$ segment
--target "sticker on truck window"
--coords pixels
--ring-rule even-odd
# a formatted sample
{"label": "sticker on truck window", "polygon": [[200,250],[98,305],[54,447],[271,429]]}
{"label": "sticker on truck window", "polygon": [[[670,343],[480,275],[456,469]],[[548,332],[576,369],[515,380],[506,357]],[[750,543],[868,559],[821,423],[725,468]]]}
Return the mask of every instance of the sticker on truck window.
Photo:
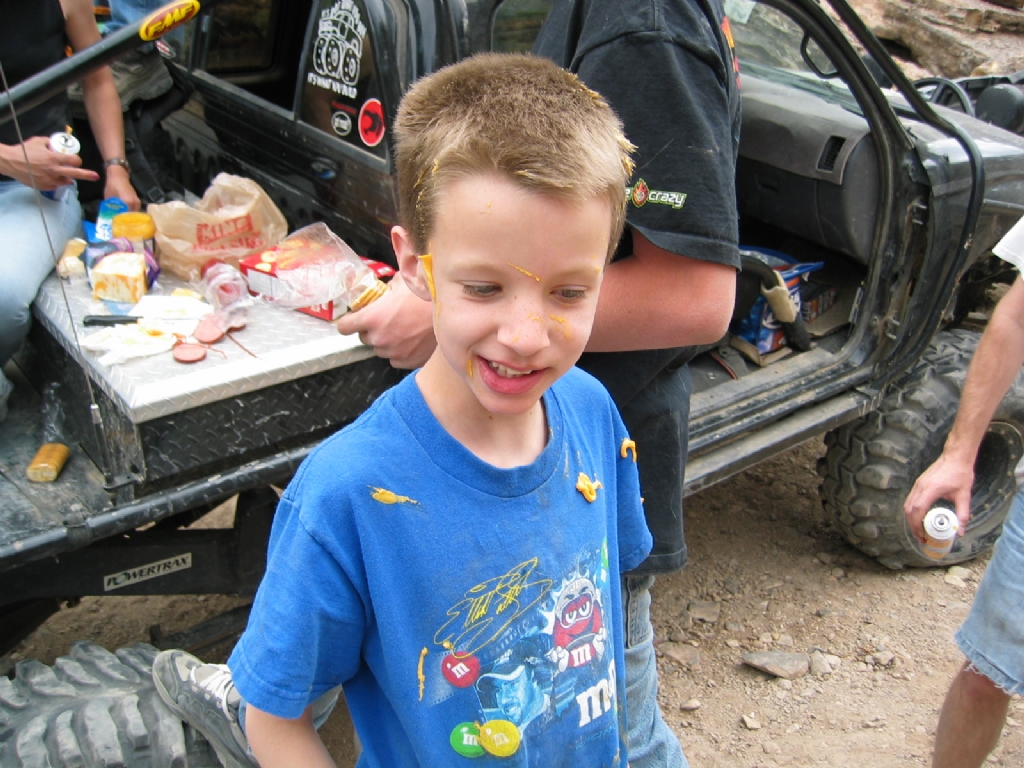
{"label": "sticker on truck window", "polygon": [[334,5],[322,11],[318,22],[317,37],[314,45],[312,61],[313,71],[306,74],[308,82],[351,99],[356,99],[361,65],[363,42],[367,29],[361,18],[361,13],[354,0],[338,0]]}
{"label": "sticker on truck window", "polygon": [[103,580],[105,592],[119,589],[148,580],[168,575],[192,567],[192,553],[186,553],[166,559],[105,576]]}
{"label": "sticker on truck window", "polygon": [[382,141],[385,131],[385,119],[383,107],[380,101],[372,97],[363,104],[358,117],[358,125],[360,137],[368,147],[375,147]]}

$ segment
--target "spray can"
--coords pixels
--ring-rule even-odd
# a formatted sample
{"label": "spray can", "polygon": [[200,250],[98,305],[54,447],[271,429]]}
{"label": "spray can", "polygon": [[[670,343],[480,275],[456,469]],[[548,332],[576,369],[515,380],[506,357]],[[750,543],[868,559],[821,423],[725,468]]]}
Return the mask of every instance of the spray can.
{"label": "spray can", "polygon": [[950,552],[958,531],[958,520],[954,511],[944,507],[934,507],[925,516],[923,523],[926,540],[922,547],[924,554],[933,559],[942,559]]}
{"label": "spray can", "polygon": [[[58,132],[51,135],[49,141],[49,146],[50,150],[61,154],[70,155],[78,155],[81,148],[80,142],[69,131]],[[42,191],[41,194],[50,199],[55,200],[63,200],[67,192],[71,185],[65,185],[56,189],[49,191]]]}

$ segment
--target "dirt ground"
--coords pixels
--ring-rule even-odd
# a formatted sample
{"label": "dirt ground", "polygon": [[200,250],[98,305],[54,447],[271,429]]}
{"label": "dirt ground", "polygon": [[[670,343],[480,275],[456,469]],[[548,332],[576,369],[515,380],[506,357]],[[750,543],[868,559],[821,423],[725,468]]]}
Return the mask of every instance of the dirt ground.
{"label": "dirt ground", "polygon": [[[688,499],[686,521],[691,558],[686,570],[658,580],[654,593],[654,621],[657,633],[662,708],[694,768],[850,766],[875,768],[929,766],[938,710],[949,682],[962,661],[951,636],[967,610],[988,558],[965,564],[966,572],[951,576],[946,569],[894,572],[884,568],[843,542],[825,515],[818,500],[815,461],[824,449],[821,440],[814,440]],[[234,597],[94,597],[56,615],[17,648],[15,658],[38,658],[49,664],[76,639],[89,638],[111,649],[149,639],[149,627],[158,624],[165,633],[178,632],[242,602]],[[752,650],[821,651],[834,669],[830,674],[783,681],[742,664],[741,655]],[[1008,766],[1024,766],[1024,701],[1015,696],[1002,740],[989,763]],[[333,716],[322,732],[340,768],[354,764],[350,723],[342,710]],[[209,661],[223,661],[230,649],[226,644],[205,654]],[[229,524],[229,509],[206,525]]]}

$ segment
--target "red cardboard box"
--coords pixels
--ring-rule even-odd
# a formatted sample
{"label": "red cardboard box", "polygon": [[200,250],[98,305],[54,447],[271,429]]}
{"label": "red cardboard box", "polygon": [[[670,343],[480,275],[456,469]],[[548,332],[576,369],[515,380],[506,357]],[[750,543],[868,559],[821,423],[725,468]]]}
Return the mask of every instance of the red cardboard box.
{"label": "red cardboard box", "polygon": [[[247,280],[251,295],[262,295],[272,298],[281,293],[281,282],[277,276],[277,266],[275,262],[263,260],[261,252],[242,259],[239,263],[239,269]],[[331,301],[326,303],[300,308],[296,310],[327,321],[334,321],[346,312],[347,307],[339,302]]]}

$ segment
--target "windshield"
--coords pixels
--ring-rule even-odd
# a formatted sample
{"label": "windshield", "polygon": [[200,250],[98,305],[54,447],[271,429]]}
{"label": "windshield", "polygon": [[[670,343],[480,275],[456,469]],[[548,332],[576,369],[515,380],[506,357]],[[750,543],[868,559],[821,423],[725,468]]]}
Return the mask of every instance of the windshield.
{"label": "windshield", "polygon": [[725,9],[729,17],[741,73],[808,92],[857,114],[862,114],[857,102],[827,54],[818,44],[798,23],[778,9],[766,4],[749,0],[726,0]]}

